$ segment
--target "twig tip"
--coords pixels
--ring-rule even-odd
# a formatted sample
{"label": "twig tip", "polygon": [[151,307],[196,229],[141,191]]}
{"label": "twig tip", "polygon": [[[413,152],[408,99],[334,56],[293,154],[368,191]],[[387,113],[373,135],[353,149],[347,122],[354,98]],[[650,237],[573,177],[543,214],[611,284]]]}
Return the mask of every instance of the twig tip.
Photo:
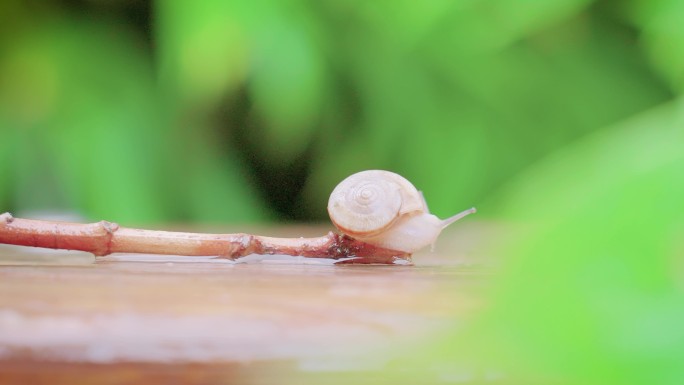
{"label": "twig tip", "polygon": [[7,212],[0,214],[0,222],[10,223],[14,221],[14,218],[11,213]]}

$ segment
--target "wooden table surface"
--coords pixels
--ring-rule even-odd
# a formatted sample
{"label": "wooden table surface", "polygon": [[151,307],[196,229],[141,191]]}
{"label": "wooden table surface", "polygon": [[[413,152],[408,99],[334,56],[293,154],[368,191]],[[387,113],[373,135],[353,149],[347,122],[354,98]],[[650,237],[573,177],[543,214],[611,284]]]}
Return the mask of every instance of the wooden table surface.
{"label": "wooden table surface", "polygon": [[[58,252],[0,245],[0,383],[170,383],[226,383],[238,378],[243,383],[258,383],[271,373],[300,372],[379,371],[396,356],[406,355],[420,341],[451,329],[481,304],[479,291],[487,279],[481,268],[482,257],[477,253],[482,226],[476,224],[447,231],[437,244],[437,253],[422,252],[414,256],[415,266],[334,266],[322,261],[293,258],[260,260],[250,257],[238,263],[208,258],[134,255],[121,255],[97,259],[86,253]],[[274,236],[325,234],[326,228],[251,229]]]}

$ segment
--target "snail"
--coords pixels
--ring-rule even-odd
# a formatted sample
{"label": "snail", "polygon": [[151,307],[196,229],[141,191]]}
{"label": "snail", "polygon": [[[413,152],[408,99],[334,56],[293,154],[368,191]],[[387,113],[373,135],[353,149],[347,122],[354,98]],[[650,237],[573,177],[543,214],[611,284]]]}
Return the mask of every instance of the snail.
{"label": "snail", "polygon": [[331,220],[339,231],[350,237],[375,246],[411,253],[434,244],[441,231],[452,223],[476,211],[474,207],[443,220],[430,213],[422,193],[403,177],[393,172],[382,170],[367,170],[349,176],[336,186],[330,196],[327,209]]}

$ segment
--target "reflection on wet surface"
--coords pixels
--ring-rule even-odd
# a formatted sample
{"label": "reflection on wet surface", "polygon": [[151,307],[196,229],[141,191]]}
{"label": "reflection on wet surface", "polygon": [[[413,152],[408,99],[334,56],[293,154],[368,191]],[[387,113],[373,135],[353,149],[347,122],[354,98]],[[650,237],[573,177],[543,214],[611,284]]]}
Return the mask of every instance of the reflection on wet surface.
{"label": "reflection on wet surface", "polygon": [[161,256],[113,256],[96,260],[86,253],[44,253],[40,251],[2,247],[0,254],[0,375],[12,366],[15,374],[64,363],[88,371],[95,367],[118,371],[126,364],[133,368],[156,367],[167,365],[219,365],[227,370],[235,363],[271,367],[285,366],[296,371],[371,371],[380,369],[397,355],[407,354],[417,342],[455,328],[481,304],[479,292],[488,277],[467,252],[415,255],[416,266],[331,266],[328,261],[273,257],[265,261],[255,257],[238,263],[208,258]]}

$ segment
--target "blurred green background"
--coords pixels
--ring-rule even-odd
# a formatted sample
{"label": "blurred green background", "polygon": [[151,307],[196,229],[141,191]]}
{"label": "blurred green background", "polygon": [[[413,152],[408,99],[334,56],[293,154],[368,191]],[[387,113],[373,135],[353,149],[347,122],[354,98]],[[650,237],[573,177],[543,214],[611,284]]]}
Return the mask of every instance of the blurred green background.
{"label": "blurred green background", "polygon": [[[502,256],[502,271],[491,294],[492,308],[471,326],[430,346],[417,362],[473,365],[494,368],[499,382],[529,384],[684,384],[684,133],[684,0],[589,1],[473,0],[382,1],[308,0],[254,1],[144,1],[130,0],[34,1],[4,0],[0,6],[0,208],[18,213],[45,209],[75,212],[94,220],[105,219],[129,224],[173,222],[229,223],[324,220],[328,192],[347,175],[363,169],[382,168],[401,173],[423,191],[433,212],[442,217],[475,205],[481,219],[512,224],[514,231],[492,240],[492,254]],[[440,382],[419,370],[408,379]]]}
{"label": "blurred green background", "polygon": [[54,209],[126,223],[189,222],[254,222],[276,220],[325,220],[326,197],[339,180],[360,169],[381,168],[399,172],[423,190],[434,213],[443,217],[476,204],[486,216],[488,201],[528,166],[587,134],[674,99],[683,85],[684,33],[677,23],[684,11],[679,1],[520,1],[434,0],[418,3],[410,1],[142,1],[130,0],[36,1],[4,0],[0,6],[0,207],[17,212]]}

